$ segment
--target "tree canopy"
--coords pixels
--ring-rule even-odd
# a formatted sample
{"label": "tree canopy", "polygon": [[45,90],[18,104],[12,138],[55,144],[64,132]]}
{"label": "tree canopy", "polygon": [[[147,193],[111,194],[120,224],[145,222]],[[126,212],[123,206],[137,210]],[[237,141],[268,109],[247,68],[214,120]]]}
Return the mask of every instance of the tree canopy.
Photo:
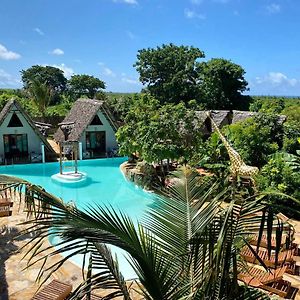
{"label": "tree canopy", "polygon": [[22,80],[25,89],[27,89],[32,81],[43,83],[46,83],[50,88],[56,92],[63,92],[66,88],[67,80],[64,75],[64,73],[61,69],[51,66],[45,66],[35,65],[25,70],[21,70]]}
{"label": "tree canopy", "polygon": [[68,81],[68,89],[71,95],[75,97],[86,96],[90,98],[94,98],[97,92],[101,91],[101,89],[105,89],[105,83],[101,80],[92,76],[84,74],[80,75],[73,75]]}
{"label": "tree canopy", "polygon": [[52,90],[50,89],[46,83],[42,83],[38,81],[34,80],[30,82],[28,89],[29,93],[31,96],[36,106],[42,115],[43,121],[45,121],[47,107],[48,107],[51,101],[52,95]]}
{"label": "tree canopy", "polygon": [[187,109],[183,103],[160,106],[158,100],[146,94],[140,97],[136,96],[130,109],[125,119],[125,125],[120,128],[117,133],[117,138],[120,145],[120,154],[129,155],[133,153],[138,153],[141,159],[144,159],[147,163],[158,162],[164,159],[179,160],[187,161],[197,152],[197,148],[200,144],[199,140],[202,136],[202,132],[199,129],[199,125],[195,116],[195,112]]}
{"label": "tree canopy", "polygon": [[198,83],[199,79],[199,75],[197,71],[198,59],[204,57],[204,52],[197,48],[186,46],[177,46],[173,44],[163,45],[161,47],[138,50],[137,61],[134,65],[139,73],[141,82],[146,85],[151,94],[162,103],[179,103],[180,101],[187,102],[190,100],[198,98],[199,94],[199,88]]}
{"label": "tree canopy", "polygon": [[214,58],[206,62],[202,62],[199,66],[198,70],[201,77],[201,105],[207,109],[238,109],[243,108],[243,100],[247,100],[240,94],[247,90],[247,86],[248,84],[244,77],[245,73],[244,69],[240,66],[230,61],[230,60]]}
{"label": "tree canopy", "polygon": [[143,49],[138,51],[137,60],[135,66],[140,75],[140,81],[145,85],[152,96],[159,100],[161,104],[166,103],[173,103],[177,104],[182,100],[185,104],[194,99],[202,109],[239,109],[248,107],[248,98],[241,94],[247,90],[248,84],[244,77],[245,73],[244,69],[240,66],[226,59],[215,58],[205,62],[199,62],[199,59],[205,57],[203,52],[199,49],[191,46],[177,46],[173,44],[168,44],[160,47]]}

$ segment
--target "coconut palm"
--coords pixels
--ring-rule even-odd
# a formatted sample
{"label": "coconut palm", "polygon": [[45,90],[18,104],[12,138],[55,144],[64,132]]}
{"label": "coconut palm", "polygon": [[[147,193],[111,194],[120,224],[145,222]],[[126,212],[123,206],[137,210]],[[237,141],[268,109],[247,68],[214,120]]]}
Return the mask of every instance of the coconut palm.
{"label": "coconut palm", "polygon": [[[31,233],[31,248],[28,252],[28,267],[42,261],[42,266],[38,278],[44,282],[68,259],[77,254],[84,254],[83,266],[86,266],[82,283],[68,299],[89,299],[92,290],[103,289],[110,290],[104,299],[111,299],[121,296],[125,299],[131,299],[129,287],[121,273],[116,259],[113,258],[108,245],[114,245],[126,251],[129,260],[136,274],[141,299],[225,299],[269,299],[268,295],[259,290],[240,285],[237,279],[238,271],[246,267],[239,254],[243,246],[250,247],[255,255],[256,251],[248,242],[249,234],[259,231],[259,240],[264,230],[269,238],[273,230],[277,231],[280,243],[282,224],[274,216],[272,211],[264,201],[264,195],[257,196],[238,182],[228,183],[226,187],[213,177],[209,179],[201,177],[190,169],[186,168],[174,174],[176,178],[173,185],[167,189],[157,192],[156,200],[143,219],[136,224],[127,216],[111,207],[104,207],[97,205],[90,205],[83,211],[70,204],[66,204],[60,199],[48,193],[40,187],[18,179],[6,176],[0,176],[2,186],[8,188],[18,188],[25,186],[25,198],[28,212],[31,217],[25,224],[27,228],[25,233]],[[60,241],[55,248],[43,245],[48,236],[60,236]],[[51,265],[46,259],[57,254],[64,254],[57,263]]]}
{"label": "coconut palm", "polygon": [[46,114],[46,110],[50,103],[53,96],[53,92],[51,88],[48,86],[46,82],[44,83],[41,82],[36,80],[33,80],[29,82],[28,91],[32,98],[36,106],[42,115],[43,121],[45,121]]}

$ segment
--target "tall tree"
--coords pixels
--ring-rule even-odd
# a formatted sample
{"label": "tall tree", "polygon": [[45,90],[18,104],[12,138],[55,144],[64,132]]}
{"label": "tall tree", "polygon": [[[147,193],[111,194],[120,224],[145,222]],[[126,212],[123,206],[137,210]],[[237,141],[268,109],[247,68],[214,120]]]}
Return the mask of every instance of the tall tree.
{"label": "tall tree", "polygon": [[197,69],[199,63],[198,59],[204,57],[204,53],[199,48],[184,46],[177,46],[173,44],[163,45],[161,47],[138,50],[137,61],[134,65],[139,73],[141,82],[146,85],[150,93],[162,103],[178,103],[182,101],[186,103],[190,100],[199,98],[199,85],[198,87],[199,76]]}
{"label": "tall tree", "polygon": [[244,77],[245,73],[244,69],[240,66],[228,60],[224,59],[215,58],[206,62],[202,62],[198,67],[198,71],[201,76],[201,102],[203,107],[207,109],[236,109],[245,108],[245,101],[248,101],[248,97],[242,96],[242,92],[246,91],[248,84]]}
{"label": "tall tree", "polygon": [[68,81],[68,87],[70,94],[77,98],[78,97],[82,96],[86,96],[90,98],[94,98],[96,94],[97,93],[101,91],[103,89],[105,89],[105,83],[101,80],[92,76],[83,74],[81,75],[73,75]]}
{"label": "tall tree", "polygon": [[189,160],[194,154],[200,144],[202,134],[200,125],[194,111],[186,109],[183,103],[176,104],[167,104],[163,106],[159,106],[159,102],[151,96],[143,95],[141,97],[137,97],[131,106],[129,111],[126,117],[124,126],[120,127],[117,133],[117,138],[120,145],[120,153],[127,155],[137,152],[142,159],[149,163],[155,162],[159,162],[165,159]]}
{"label": "tall tree", "polygon": [[29,87],[30,83],[30,82],[34,81],[42,83],[46,83],[54,92],[60,92],[64,91],[66,87],[67,81],[62,70],[58,68],[51,66],[45,66],[35,65],[25,70],[22,70],[21,72],[23,84],[25,89]]}
{"label": "tall tree", "polygon": [[36,80],[32,80],[29,84],[28,89],[29,93],[33,100],[40,113],[42,114],[43,121],[45,121],[46,115],[46,111],[51,101],[53,94],[52,90],[48,85],[47,83],[42,83]]}

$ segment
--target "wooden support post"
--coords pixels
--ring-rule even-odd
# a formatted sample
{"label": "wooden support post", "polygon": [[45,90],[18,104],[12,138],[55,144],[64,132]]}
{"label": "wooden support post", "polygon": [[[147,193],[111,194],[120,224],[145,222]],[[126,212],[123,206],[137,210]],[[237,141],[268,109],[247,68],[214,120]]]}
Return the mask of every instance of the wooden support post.
{"label": "wooden support post", "polygon": [[62,146],[60,142],[59,144],[59,158],[60,170],[60,174],[63,174],[62,169]]}
{"label": "wooden support post", "polygon": [[73,151],[74,155],[75,167],[75,173],[79,172],[78,171],[78,161],[77,157],[78,153],[78,143],[76,142],[74,143],[73,144]]}

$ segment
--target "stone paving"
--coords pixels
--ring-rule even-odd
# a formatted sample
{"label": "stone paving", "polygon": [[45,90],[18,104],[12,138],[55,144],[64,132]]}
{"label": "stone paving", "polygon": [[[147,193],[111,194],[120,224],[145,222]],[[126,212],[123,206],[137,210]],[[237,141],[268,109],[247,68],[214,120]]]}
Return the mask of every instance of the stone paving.
{"label": "stone paving", "polygon": [[[26,269],[27,260],[22,258],[30,246],[26,246],[22,249],[28,239],[24,238],[18,238],[19,233],[23,226],[18,225],[26,220],[26,214],[22,212],[22,206],[19,211],[19,205],[14,204],[13,216],[0,218],[0,300],[30,300],[40,285],[36,281],[36,280],[41,264],[38,264]],[[68,261],[47,281],[49,282],[53,279],[55,279],[72,284],[74,289],[82,281],[82,275],[81,268]],[[53,263],[59,260],[60,256],[59,255],[50,258],[49,263]],[[132,291],[132,295],[134,299],[140,299],[140,296],[136,292]],[[108,291],[96,291],[100,296],[104,296]]]}

